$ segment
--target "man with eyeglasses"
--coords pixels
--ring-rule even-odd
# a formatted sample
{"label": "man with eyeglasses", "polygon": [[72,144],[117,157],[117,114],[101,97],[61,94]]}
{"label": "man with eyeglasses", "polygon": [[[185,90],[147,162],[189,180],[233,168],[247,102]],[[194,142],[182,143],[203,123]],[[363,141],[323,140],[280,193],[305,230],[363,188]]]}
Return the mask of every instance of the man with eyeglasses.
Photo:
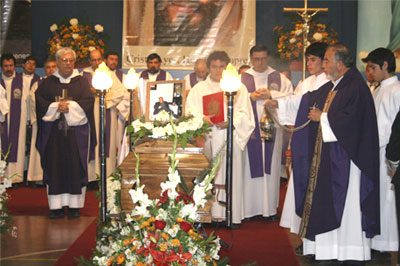
{"label": "man with eyeglasses", "polygon": [[283,75],[268,65],[268,57],[269,53],[266,46],[262,45],[256,45],[250,49],[250,59],[252,67],[242,74],[242,82],[245,84],[250,95],[256,126],[253,132],[252,136],[247,144],[247,151],[244,180],[244,214],[246,218],[260,215],[266,217],[270,220],[276,220],[277,210],[279,202],[279,189],[280,185],[283,137],[283,130],[276,126],[275,129],[275,134],[272,141],[265,141],[261,139],[259,123],[264,111],[264,101],[270,97],[275,98],[293,93],[293,87],[290,81]]}
{"label": "man with eyeglasses", "polygon": [[79,209],[84,207],[86,187],[88,180],[88,152],[96,143],[96,135],[93,110],[94,96],[86,79],[84,79],[74,67],[76,59],[76,53],[70,48],[61,48],[56,53],[56,58],[58,70],[51,76],[43,80],[35,94],[38,129],[38,135],[36,146],[39,151],[44,174],[44,182],[47,186],[48,200],[50,212],[49,219],[55,219],[64,217],[63,207],[68,208],[68,218],[78,218],[80,214]]}
{"label": "man with eyeglasses", "polygon": [[[110,71],[113,82],[111,88],[107,91],[105,99],[106,103],[106,121],[105,125],[106,147],[106,176],[111,175],[115,170],[117,162],[117,150],[118,144],[121,139],[117,133],[118,123],[118,117],[119,111],[117,107],[119,103],[124,99],[125,89],[114,71]],[[89,174],[89,181],[97,180],[97,176],[100,175],[100,154],[99,145],[97,145],[95,149],[90,151],[89,158],[88,172]],[[94,50],[90,52],[90,62],[91,66],[84,69],[82,75],[85,77],[91,86],[93,75],[95,71],[103,61],[103,60],[100,50]],[[94,88],[91,89],[95,95],[94,112],[94,116],[97,135],[97,143],[99,143],[100,132],[99,97]]]}

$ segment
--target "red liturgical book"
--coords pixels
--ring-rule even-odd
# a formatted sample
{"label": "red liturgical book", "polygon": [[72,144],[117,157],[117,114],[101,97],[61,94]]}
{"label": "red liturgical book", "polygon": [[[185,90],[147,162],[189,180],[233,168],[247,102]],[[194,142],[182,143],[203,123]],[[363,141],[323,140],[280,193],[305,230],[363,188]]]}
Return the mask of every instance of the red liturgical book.
{"label": "red liturgical book", "polygon": [[214,124],[218,124],[219,123],[224,122],[224,93],[222,92],[218,92],[216,93],[203,96],[203,114],[208,116],[212,115],[211,120]]}

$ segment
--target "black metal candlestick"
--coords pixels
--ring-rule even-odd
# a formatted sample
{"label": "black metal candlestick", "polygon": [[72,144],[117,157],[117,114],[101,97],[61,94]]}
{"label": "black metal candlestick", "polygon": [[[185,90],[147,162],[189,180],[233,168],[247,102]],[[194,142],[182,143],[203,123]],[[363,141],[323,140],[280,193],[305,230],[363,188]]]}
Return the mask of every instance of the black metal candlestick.
{"label": "black metal candlestick", "polygon": [[107,208],[107,193],[106,189],[107,185],[106,174],[106,167],[105,144],[105,96],[106,92],[101,90],[100,95],[100,157],[101,161],[100,168],[101,190],[101,220],[103,224],[106,222]]}
{"label": "black metal candlestick", "polygon": [[[133,112],[133,108],[134,100],[133,102],[134,98],[133,100],[134,94],[134,90],[130,90],[130,103],[129,120],[129,125],[131,125],[133,120],[134,120]],[[131,139],[129,137],[129,149],[132,153],[133,148]]]}
{"label": "black metal candlestick", "polygon": [[227,116],[228,116],[227,138],[226,159],[226,180],[225,184],[226,196],[226,226],[231,229],[233,225],[232,220],[232,179],[233,157],[233,102],[236,92],[226,92],[225,94],[228,98],[228,112]]}

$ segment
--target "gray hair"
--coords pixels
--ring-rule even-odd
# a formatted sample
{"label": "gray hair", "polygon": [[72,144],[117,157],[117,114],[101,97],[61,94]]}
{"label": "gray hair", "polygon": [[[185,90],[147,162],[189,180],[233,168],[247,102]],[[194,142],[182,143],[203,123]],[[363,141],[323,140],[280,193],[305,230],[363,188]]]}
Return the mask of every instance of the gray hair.
{"label": "gray hair", "polygon": [[354,58],[350,50],[345,45],[338,43],[336,44],[330,45],[329,48],[333,49],[333,50],[335,54],[335,60],[343,62],[343,63],[346,67],[350,67],[354,66]]}
{"label": "gray hair", "polygon": [[74,59],[76,60],[76,54],[74,50],[68,47],[63,47],[59,49],[58,49],[55,55],[57,61],[64,55],[68,53],[71,53],[72,54]]}

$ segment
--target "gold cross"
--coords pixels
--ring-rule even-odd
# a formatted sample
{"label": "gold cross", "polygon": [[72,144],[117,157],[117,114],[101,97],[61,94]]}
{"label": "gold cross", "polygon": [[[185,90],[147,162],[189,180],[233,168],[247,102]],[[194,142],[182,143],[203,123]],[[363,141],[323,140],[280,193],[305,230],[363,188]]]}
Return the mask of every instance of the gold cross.
{"label": "gold cross", "polygon": [[[303,54],[302,52],[303,63],[302,80],[306,79],[305,78],[306,61],[305,54],[307,46],[309,29],[310,25],[311,18],[319,12],[327,12],[329,8],[308,8],[308,0],[304,0],[304,7],[302,8],[286,8],[286,7],[282,10],[285,12],[297,12],[297,13],[303,20],[303,30],[302,28],[303,36]],[[308,12],[312,12],[311,14]]]}

